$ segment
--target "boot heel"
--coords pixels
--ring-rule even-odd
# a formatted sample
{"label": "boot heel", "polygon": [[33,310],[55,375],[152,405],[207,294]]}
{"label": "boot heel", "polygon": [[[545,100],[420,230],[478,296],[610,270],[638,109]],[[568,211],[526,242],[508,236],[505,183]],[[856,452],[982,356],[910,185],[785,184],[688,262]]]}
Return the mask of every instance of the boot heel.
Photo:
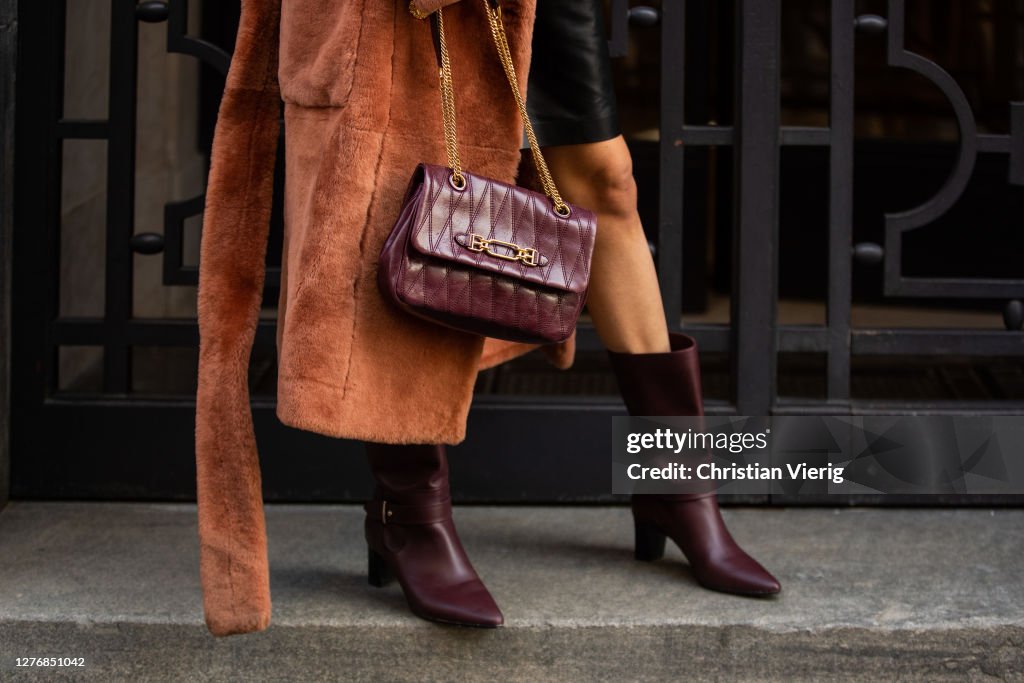
{"label": "boot heel", "polygon": [[664,553],[666,538],[665,534],[660,531],[655,527],[645,524],[639,523],[635,523],[635,560],[650,562],[663,558]]}
{"label": "boot heel", "polygon": [[388,584],[395,578],[393,573],[383,558],[376,552],[368,547],[368,581],[370,585],[377,587],[382,587]]}

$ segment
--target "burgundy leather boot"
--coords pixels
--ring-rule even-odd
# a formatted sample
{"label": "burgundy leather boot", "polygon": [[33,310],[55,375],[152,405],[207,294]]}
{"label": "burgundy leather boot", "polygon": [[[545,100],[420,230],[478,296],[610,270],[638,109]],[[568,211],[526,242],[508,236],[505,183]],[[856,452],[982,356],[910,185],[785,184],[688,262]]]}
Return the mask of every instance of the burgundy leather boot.
{"label": "burgundy leather boot", "polygon": [[[635,527],[635,555],[638,560],[653,561],[663,557],[666,536],[672,539],[684,553],[698,582],[707,588],[719,591],[747,595],[768,595],[780,592],[780,583],[755,560],[741,549],[730,534],[721,517],[715,491],[711,488],[703,492],[668,494],[633,494],[631,504]],[[702,386],[696,341],[691,337],[680,333],[670,333],[670,352],[633,354],[607,351],[628,413],[635,416],[703,416]]]}
{"label": "burgundy leather boot", "polygon": [[503,615],[472,566],[461,544],[452,520],[446,451],[444,445],[392,445],[366,442],[365,446],[376,485],[374,498],[366,503],[365,535],[368,545],[368,576],[369,584],[380,587],[397,577],[413,614],[428,620],[475,627],[497,627],[503,623]]}

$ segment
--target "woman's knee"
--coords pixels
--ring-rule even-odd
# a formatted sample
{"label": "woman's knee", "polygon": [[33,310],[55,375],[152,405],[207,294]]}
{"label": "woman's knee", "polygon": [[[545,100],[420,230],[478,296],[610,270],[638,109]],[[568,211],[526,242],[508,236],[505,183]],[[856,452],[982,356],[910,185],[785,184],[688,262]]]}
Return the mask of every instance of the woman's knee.
{"label": "woman's knee", "polygon": [[590,187],[588,208],[598,213],[625,218],[632,218],[637,212],[637,189],[631,159],[627,154],[622,157],[605,161],[590,170],[588,186]]}

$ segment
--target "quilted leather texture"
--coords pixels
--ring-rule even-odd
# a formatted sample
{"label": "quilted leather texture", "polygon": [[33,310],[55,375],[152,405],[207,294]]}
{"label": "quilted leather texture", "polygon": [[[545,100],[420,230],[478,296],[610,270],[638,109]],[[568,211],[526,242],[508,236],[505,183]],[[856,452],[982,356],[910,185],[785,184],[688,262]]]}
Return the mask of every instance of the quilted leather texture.
{"label": "quilted leather texture", "polygon": [[[466,186],[458,191],[449,182],[449,168],[421,163],[414,172],[400,215],[381,252],[377,281],[385,295],[409,312],[458,329],[502,339],[532,343],[562,342],[572,334],[586,298],[596,226],[593,214],[575,205],[567,218],[555,214],[550,199],[541,193],[464,172]],[[538,265],[509,260],[469,248],[471,235],[536,250]],[[499,254],[514,255],[513,249],[498,245],[491,249]]]}

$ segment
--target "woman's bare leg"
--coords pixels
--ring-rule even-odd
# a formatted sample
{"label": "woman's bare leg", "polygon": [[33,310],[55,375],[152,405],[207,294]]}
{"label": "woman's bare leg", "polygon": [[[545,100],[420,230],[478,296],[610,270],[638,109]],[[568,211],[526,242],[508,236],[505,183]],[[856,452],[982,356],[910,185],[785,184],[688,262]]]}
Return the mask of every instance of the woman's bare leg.
{"label": "woman's bare leg", "polygon": [[598,335],[608,350],[631,353],[665,352],[669,350],[669,338],[655,269],[637,210],[636,187],[632,172],[632,160],[624,139],[619,137],[596,143],[543,147],[543,153],[562,195],[569,202],[594,211],[597,219],[597,232],[587,305]]}
{"label": "woman's bare leg", "polygon": [[[610,352],[612,367],[630,415],[703,415],[699,364],[695,346],[671,348],[656,275],[637,211],[630,155],[622,137],[599,143],[545,148],[544,152],[559,187],[567,200],[593,210],[597,215],[597,231],[588,307],[601,340]],[[633,495],[632,510],[637,530],[636,559],[652,561],[661,557],[666,537],[670,537],[684,552],[699,582],[712,590],[749,595],[772,595],[780,590],[779,582],[762,566],[738,546],[725,526],[718,509],[716,494]]]}

